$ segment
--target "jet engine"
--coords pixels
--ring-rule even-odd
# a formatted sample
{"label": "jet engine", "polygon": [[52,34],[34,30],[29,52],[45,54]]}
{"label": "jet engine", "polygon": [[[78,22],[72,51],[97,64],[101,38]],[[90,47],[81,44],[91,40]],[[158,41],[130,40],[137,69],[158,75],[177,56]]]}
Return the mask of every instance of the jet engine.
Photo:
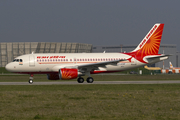
{"label": "jet engine", "polygon": [[66,68],[61,68],[63,69],[59,69],[59,73],[51,74],[47,74],[47,78],[50,80],[66,80],[73,79],[77,78],[79,74],[78,73],[78,69]]}

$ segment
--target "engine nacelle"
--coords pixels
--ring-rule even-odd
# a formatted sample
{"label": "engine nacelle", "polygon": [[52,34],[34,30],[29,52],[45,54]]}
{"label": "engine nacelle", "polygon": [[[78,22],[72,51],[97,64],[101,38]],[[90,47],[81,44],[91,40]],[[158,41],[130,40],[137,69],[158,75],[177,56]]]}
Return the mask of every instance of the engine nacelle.
{"label": "engine nacelle", "polygon": [[60,79],[65,80],[74,79],[78,77],[78,70],[77,69],[63,68],[64,69],[60,69],[59,72]]}
{"label": "engine nacelle", "polygon": [[47,74],[47,78],[50,80],[60,80],[58,79],[65,80],[74,79],[78,77],[78,69],[66,68],[61,68],[63,69],[59,69],[59,75],[58,73],[56,74]]}

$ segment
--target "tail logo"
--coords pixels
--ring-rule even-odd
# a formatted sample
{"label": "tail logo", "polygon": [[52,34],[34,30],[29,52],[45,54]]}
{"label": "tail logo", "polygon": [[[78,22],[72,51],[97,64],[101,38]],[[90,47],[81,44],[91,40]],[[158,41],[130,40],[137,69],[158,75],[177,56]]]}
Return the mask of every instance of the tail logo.
{"label": "tail logo", "polygon": [[133,57],[139,61],[145,63],[147,63],[142,59],[146,56],[151,55],[158,55],[158,53],[160,45],[162,35],[164,24],[155,24],[151,30],[149,32],[144,38],[142,41],[135,50],[129,53],[126,53],[129,55]]}
{"label": "tail logo", "polygon": [[147,40],[155,30],[157,27],[157,25],[155,25],[148,35],[146,36]]}
{"label": "tail logo", "polygon": [[146,43],[146,39],[148,40],[149,36],[150,37],[157,27],[157,26],[156,24],[153,28],[146,37],[147,38],[145,39],[144,39],[142,43],[140,44],[140,48],[142,48],[142,46]]}
{"label": "tail logo", "polygon": [[137,54],[141,54],[141,56],[151,55],[155,55],[158,54],[160,44],[161,40],[162,33],[163,29],[159,30],[155,31],[155,32],[153,35],[151,32],[152,36],[146,41],[148,42],[144,42],[147,44],[144,44],[143,48],[141,45],[141,50],[140,48],[137,52]]}

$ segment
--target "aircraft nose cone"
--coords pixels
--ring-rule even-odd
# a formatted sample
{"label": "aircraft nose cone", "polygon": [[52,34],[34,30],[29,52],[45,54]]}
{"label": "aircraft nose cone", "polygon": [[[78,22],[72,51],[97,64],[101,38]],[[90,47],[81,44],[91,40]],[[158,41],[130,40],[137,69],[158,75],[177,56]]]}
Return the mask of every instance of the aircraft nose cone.
{"label": "aircraft nose cone", "polygon": [[5,66],[5,68],[7,71],[11,71],[12,70],[12,66],[8,64]]}

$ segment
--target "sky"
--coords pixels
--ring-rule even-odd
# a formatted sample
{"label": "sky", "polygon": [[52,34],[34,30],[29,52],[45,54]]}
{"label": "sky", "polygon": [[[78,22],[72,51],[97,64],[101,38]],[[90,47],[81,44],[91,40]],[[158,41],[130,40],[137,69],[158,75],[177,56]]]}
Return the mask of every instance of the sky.
{"label": "sky", "polygon": [[86,43],[96,45],[138,45],[155,23],[165,23],[161,44],[173,44],[177,45],[177,50],[180,51],[180,37],[179,39],[180,31],[180,0],[122,0],[0,0],[0,42],[63,42]]}

